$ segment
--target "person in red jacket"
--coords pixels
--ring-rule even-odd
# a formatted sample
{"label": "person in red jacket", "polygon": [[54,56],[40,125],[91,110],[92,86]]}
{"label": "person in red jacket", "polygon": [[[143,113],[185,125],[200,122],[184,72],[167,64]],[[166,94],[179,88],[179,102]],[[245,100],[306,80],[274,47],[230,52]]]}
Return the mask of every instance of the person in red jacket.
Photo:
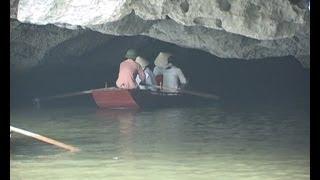
{"label": "person in red jacket", "polygon": [[137,85],[136,80],[137,75],[139,75],[139,77],[143,83],[145,80],[145,76],[144,72],[142,68],[139,64],[135,62],[137,55],[136,51],[132,49],[129,49],[126,54],[123,62],[121,62],[119,70],[118,78],[116,82],[117,87],[119,88],[130,89],[134,89],[138,87],[138,83]]}

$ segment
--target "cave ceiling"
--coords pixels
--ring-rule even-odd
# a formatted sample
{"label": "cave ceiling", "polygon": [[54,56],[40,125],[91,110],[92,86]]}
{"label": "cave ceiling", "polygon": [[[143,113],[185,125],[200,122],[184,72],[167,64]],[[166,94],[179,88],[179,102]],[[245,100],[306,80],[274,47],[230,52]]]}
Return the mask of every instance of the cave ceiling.
{"label": "cave ceiling", "polygon": [[[142,35],[178,45],[182,47],[199,49],[210,53],[221,58],[236,58],[240,60],[257,59],[269,57],[294,56],[305,68],[310,68],[310,12],[308,8],[308,1],[302,0],[205,0],[73,0],[10,0],[10,60],[12,68],[23,69],[36,66],[50,50],[77,37],[82,42],[70,44],[70,51],[66,51],[68,55],[80,55],[91,50],[108,41],[111,36],[129,36]],[[80,37],[91,31],[100,32],[101,36],[91,36]]]}

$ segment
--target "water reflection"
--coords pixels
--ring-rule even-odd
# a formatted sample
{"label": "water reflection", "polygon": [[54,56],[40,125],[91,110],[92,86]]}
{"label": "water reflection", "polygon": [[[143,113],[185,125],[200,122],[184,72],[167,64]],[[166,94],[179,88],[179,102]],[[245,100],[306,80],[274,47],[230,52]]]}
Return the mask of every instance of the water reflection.
{"label": "water reflection", "polygon": [[[193,108],[175,108],[144,110],[110,110],[77,108],[73,109],[51,109],[34,112],[26,111],[13,114],[11,123],[17,126],[36,131],[69,143],[82,149],[81,153],[71,154],[57,149],[61,154],[45,154],[39,151],[39,145],[35,146],[21,138],[24,145],[18,146],[12,156],[11,179],[54,179],[123,179],[171,179],[300,179],[309,179],[309,113],[299,109],[295,109],[289,112],[281,111],[253,111],[249,112],[228,110],[217,107],[195,107]],[[52,151],[54,147],[46,145],[41,145],[44,151]]]}
{"label": "water reflection", "polygon": [[134,109],[120,109],[110,110],[104,109],[100,109],[96,111],[96,115],[98,119],[107,122],[114,121],[118,124],[119,140],[118,138],[119,150],[119,156],[116,156],[112,158],[116,160],[120,158],[132,159],[136,159],[132,148],[133,147],[133,143],[135,126],[134,127],[135,121],[135,116],[138,112],[138,110]]}
{"label": "water reflection", "polygon": [[138,110],[132,109],[133,110],[127,109],[117,109],[113,110],[103,109],[98,109],[96,112],[97,119],[98,118],[102,120],[104,120],[107,122],[111,120],[109,119],[115,120],[119,122],[119,131],[124,135],[128,135],[128,136],[132,133],[134,121],[135,114],[139,113],[138,112]]}

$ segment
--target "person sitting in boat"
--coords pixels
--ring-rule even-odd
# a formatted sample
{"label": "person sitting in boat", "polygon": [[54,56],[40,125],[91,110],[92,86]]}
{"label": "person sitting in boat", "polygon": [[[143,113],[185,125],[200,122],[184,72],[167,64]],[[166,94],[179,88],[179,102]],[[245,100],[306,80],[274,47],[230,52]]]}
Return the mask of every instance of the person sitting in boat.
{"label": "person sitting in boat", "polygon": [[142,89],[149,89],[155,91],[156,89],[156,82],[155,77],[153,73],[149,67],[149,61],[139,56],[138,56],[135,61],[136,62],[141,66],[144,71],[146,77],[145,80],[145,84],[142,84],[139,76],[136,77],[136,81],[139,85],[139,88]]}
{"label": "person sitting in boat", "polygon": [[154,73],[157,85],[162,86],[163,82],[163,71],[164,71],[166,67],[165,68],[167,61],[167,60],[171,55],[170,53],[160,52],[156,58],[154,62],[155,66],[153,72]]}
{"label": "person sitting in boat", "polygon": [[143,83],[145,80],[145,75],[142,68],[139,64],[134,61],[135,60],[137,56],[137,52],[133,49],[129,49],[126,53],[125,57],[123,62],[121,62],[119,70],[118,78],[116,82],[117,87],[119,88],[130,89],[134,89],[138,87],[138,85],[135,80],[138,74],[140,78]]}
{"label": "person sitting in boat", "polygon": [[176,92],[181,88],[185,87],[185,86],[187,83],[187,81],[181,69],[175,66],[171,63],[173,58],[172,54],[166,53],[167,54],[159,57],[158,62],[160,64],[163,69],[160,70],[162,70],[163,78],[163,90],[165,91],[172,92]]}

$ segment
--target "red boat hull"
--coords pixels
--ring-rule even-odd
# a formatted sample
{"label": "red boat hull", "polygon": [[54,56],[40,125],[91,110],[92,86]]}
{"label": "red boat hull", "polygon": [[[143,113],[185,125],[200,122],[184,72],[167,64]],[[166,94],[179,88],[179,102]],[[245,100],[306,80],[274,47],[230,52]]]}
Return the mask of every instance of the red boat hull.
{"label": "red boat hull", "polygon": [[107,88],[105,89],[92,91],[92,95],[94,100],[96,104],[99,108],[120,109],[134,109],[143,108],[158,107],[181,106],[194,105],[198,101],[204,101],[204,99],[192,95],[188,95],[179,93],[166,92],[158,91],[142,90],[136,89],[132,90],[115,88]]}
{"label": "red boat hull", "polygon": [[92,92],[92,96],[93,96],[95,102],[99,108],[106,108],[115,109],[128,108],[132,109],[133,108],[139,108],[139,106],[133,98],[131,94],[131,90],[121,89],[114,88],[114,89],[97,90]]}

